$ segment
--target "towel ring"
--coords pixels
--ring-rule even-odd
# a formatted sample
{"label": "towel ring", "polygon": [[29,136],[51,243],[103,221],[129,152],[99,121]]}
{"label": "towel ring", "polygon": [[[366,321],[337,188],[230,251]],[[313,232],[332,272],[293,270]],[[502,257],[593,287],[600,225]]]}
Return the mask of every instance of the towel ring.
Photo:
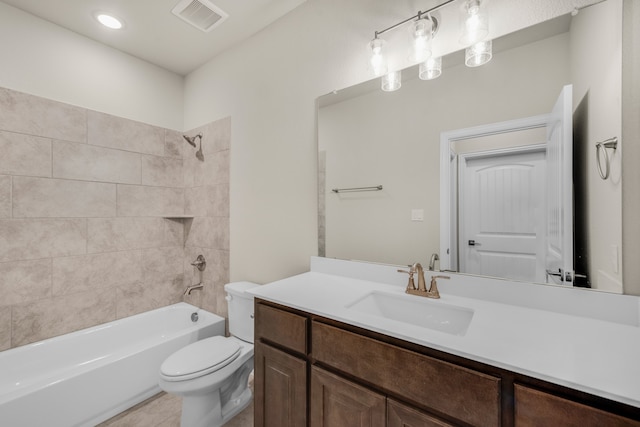
{"label": "towel ring", "polygon": [[[606,149],[609,148],[616,150],[617,148],[618,141],[617,137],[613,137],[603,141],[596,143],[596,159],[597,167],[600,177],[604,180],[608,179],[610,172],[610,159],[608,153]],[[604,164],[605,162],[604,173],[602,166],[602,153],[604,153]]]}

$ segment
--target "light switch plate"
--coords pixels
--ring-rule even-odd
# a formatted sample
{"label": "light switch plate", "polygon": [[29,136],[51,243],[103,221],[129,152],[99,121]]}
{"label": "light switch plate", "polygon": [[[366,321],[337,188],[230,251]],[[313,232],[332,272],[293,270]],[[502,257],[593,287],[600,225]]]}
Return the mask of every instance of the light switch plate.
{"label": "light switch plate", "polygon": [[424,219],[424,210],[422,209],[412,209],[411,212],[411,220],[414,221],[423,221]]}

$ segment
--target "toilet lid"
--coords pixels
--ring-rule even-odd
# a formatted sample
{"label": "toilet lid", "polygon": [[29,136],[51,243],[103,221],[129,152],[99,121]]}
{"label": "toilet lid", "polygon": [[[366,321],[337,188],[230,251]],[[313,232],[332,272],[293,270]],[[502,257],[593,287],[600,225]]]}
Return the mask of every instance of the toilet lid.
{"label": "toilet lid", "polygon": [[161,366],[161,373],[167,380],[185,380],[208,374],[217,371],[230,363],[237,358],[241,350],[239,343],[235,340],[220,336],[216,336],[195,342],[179,350],[166,359]]}

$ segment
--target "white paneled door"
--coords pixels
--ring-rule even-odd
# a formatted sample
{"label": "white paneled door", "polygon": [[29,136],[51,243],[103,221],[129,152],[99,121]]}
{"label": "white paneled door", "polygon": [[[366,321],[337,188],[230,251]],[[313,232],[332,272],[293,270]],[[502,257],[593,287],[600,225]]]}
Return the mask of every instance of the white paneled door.
{"label": "white paneled door", "polygon": [[460,212],[459,225],[460,271],[475,274],[538,282],[545,281],[544,269],[545,257],[544,237],[545,230],[545,149],[539,148],[530,148],[503,150],[460,156],[459,173],[459,194]]}

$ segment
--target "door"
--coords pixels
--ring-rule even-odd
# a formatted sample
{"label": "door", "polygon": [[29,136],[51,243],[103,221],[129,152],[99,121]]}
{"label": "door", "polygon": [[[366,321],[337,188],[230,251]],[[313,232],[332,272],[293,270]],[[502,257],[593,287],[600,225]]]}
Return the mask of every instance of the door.
{"label": "door", "polygon": [[543,146],[537,146],[459,155],[460,239],[460,272],[520,280],[538,282],[545,280],[544,272],[545,250],[544,244],[545,206],[545,150]]}
{"label": "door", "polygon": [[546,283],[571,284],[574,275],[573,264],[573,214],[572,153],[572,85],[567,85],[563,89],[552,111],[547,125],[547,225],[545,270],[547,275]]}
{"label": "door", "polygon": [[310,427],[333,427],[338,426],[361,427],[385,427],[386,403],[386,397],[332,374],[313,365],[311,372],[310,417]]}
{"label": "door", "polygon": [[255,407],[255,427],[305,427],[307,422],[306,418],[307,370],[306,361],[288,354],[257,341],[255,347],[255,388],[256,392],[254,401]]}

